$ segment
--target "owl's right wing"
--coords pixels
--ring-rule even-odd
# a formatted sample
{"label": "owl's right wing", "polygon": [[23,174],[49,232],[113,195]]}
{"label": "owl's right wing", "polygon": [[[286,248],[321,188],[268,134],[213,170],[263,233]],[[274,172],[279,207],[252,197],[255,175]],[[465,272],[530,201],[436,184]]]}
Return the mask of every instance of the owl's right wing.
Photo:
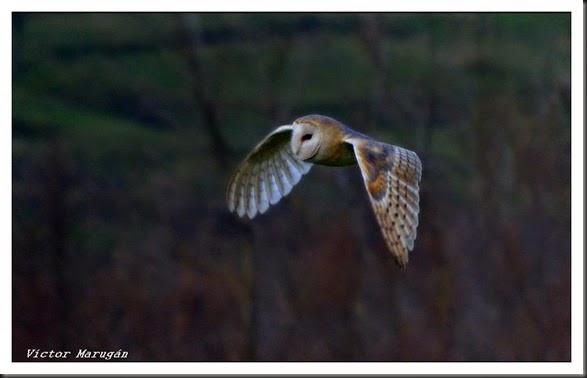
{"label": "owl's right wing", "polygon": [[303,175],[309,171],[312,165],[297,158],[291,148],[292,125],[285,125],[279,127],[268,135],[253,149],[236,170],[229,182],[227,192],[227,202],[229,210],[237,213],[241,218],[246,214],[251,220],[258,213],[263,213],[272,205],[276,204],[282,197],[286,196],[299,181]]}

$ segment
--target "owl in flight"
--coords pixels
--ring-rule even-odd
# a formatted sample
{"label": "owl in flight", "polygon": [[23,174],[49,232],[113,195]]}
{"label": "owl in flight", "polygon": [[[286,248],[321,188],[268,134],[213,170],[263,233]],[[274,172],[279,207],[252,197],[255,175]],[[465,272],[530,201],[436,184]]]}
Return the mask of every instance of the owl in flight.
{"label": "owl in flight", "polygon": [[408,261],[408,252],[413,249],[417,231],[419,208],[419,182],[421,178],[422,166],[419,158],[416,153],[400,147],[380,142],[351,129],[334,119],[320,115],[309,115],[297,119],[290,125],[280,126],[264,138],[248,155],[234,173],[229,182],[227,192],[228,209],[242,217],[246,214],[251,219],[259,213],[263,213],[291,191],[294,185],[309,171],[313,164],[336,166],[359,165],[372,206],[386,243],[399,266],[404,268]]}

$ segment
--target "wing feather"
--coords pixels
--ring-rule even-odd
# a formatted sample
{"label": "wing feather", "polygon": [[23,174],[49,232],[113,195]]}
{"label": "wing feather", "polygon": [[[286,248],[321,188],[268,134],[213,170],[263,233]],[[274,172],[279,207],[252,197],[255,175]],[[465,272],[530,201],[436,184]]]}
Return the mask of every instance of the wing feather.
{"label": "wing feather", "polygon": [[285,125],[277,128],[263,139],[244,160],[236,170],[229,182],[226,197],[229,210],[237,213],[241,218],[245,215],[252,219],[259,213],[264,213],[272,205],[277,203],[282,198],[287,195],[300,180],[303,175],[309,171],[312,165],[297,158],[291,149],[290,141],[292,129],[292,125]]}
{"label": "wing feather", "polygon": [[246,202],[246,206],[247,214],[249,218],[253,218],[257,211],[257,182],[259,179],[258,172],[260,164],[256,164],[251,167],[251,173],[248,178],[247,186],[248,190]]}
{"label": "wing feather", "polygon": [[276,161],[279,165],[279,171],[280,177],[284,190],[284,196],[288,194],[291,190],[295,182],[291,175],[287,162],[288,156],[284,150],[280,150],[279,155],[280,153],[280,159],[276,159]]}
{"label": "wing feather", "polygon": [[258,194],[259,192],[258,199],[258,203],[259,213],[263,213],[269,208],[270,204],[270,188],[269,184],[267,180],[267,171],[266,173],[267,168],[268,160],[261,162],[259,170]]}
{"label": "wing feather", "polygon": [[267,161],[267,169],[266,173],[270,181],[271,189],[270,204],[273,205],[277,203],[282,196],[280,188],[278,184],[277,175],[275,172],[275,165],[272,159]]}

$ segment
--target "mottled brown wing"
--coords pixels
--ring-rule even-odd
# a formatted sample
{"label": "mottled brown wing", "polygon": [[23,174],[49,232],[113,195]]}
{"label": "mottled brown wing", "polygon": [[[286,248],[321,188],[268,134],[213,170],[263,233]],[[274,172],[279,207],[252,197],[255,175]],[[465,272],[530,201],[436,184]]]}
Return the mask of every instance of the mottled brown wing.
{"label": "mottled brown wing", "polygon": [[368,139],[353,138],[346,141],[353,145],[357,159],[372,206],[387,245],[400,266],[405,267],[408,261],[408,252],[413,249],[417,231],[419,208],[419,182],[421,178],[422,166],[419,158],[416,153],[397,146],[387,144]]}
{"label": "mottled brown wing", "polygon": [[303,175],[309,171],[312,165],[297,158],[291,148],[291,139],[292,125],[285,125],[279,127],[268,135],[253,149],[236,170],[229,182],[227,192],[227,204],[230,211],[235,212],[242,218],[245,214],[251,219],[258,213],[263,213],[272,205],[278,202],[282,197],[286,196],[299,181]]}

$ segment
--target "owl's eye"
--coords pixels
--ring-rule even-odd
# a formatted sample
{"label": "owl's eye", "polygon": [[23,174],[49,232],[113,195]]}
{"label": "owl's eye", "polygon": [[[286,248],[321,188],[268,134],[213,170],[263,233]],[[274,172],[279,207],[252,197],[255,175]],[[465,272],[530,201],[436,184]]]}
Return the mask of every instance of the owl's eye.
{"label": "owl's eye", "polygon": [[301,138],[302,143],[304,141],[310,140],[312,138],[313,134],[304,134]]}

